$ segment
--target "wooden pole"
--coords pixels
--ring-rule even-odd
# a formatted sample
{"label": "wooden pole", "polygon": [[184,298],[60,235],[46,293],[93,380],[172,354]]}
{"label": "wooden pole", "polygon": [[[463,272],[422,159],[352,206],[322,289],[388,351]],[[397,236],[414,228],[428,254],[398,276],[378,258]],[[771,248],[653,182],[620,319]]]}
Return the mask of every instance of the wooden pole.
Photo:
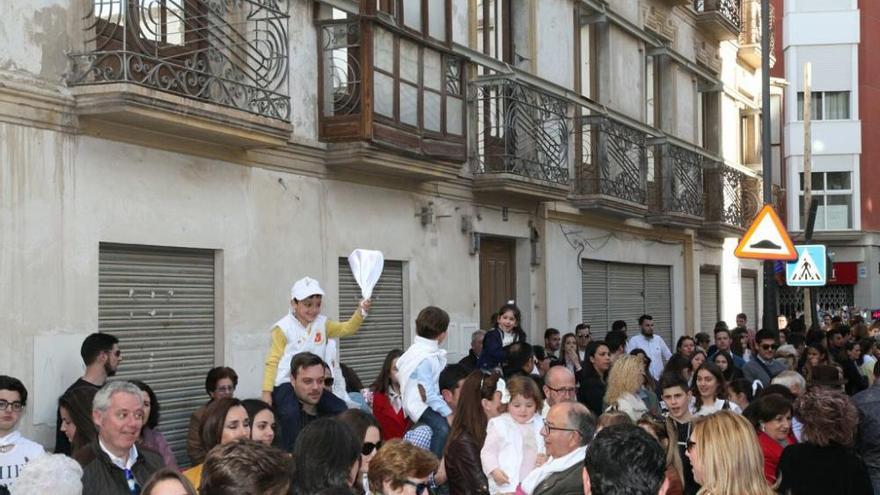
{"label": "wooden pole", "polygon": [[[809,213],[812,202],[811,163],[811,63],[807,62],[804,66],[804,72],[803,76],[804,82],[803,112],[804,134],[803,179],[804,192],[803,201],[803,206],[804,214],[802,218],[803,223],[802,227],[806,232],[806,224],[809,218]],[[807,330],[812,329],[813,323],[813,318],[811,290],[809,287],[804,287],[803,294],[803,300],[805,324]]]}

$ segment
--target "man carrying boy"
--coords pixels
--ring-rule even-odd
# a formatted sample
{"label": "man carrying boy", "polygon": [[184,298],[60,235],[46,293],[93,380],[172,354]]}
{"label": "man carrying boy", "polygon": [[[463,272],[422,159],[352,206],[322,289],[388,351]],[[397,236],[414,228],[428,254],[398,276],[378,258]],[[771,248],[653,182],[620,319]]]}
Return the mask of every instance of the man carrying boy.
{"label": "man carrying boy", "polygon": [[38,444],[21,436],[16,427],[23,415],[28,393],[21,381],[13,377],[0,375],[0,487],[11,488],[28,462],[44,454],[44,449]]}
{"label": "man carrying boy", "polygon": [[666,420],[668,425],[671,424],[677,433],[677,437],[669,440],[677,442],[678,450],[678,456],[680,457],[682,470],[678,473],[682,480],[685,495],[695,495],[700,487],[695,481],[690,461],[686,455],[687,446],[692,430],[692,418],[689,407],[691,397],[687,382],[683,377],[673,374],[665,374],[660,381],[661,397],[666,406],[667,414]]}
{"label": "man carrying boy", "polygon": [[443,398],[439,389],[439,375],[446,365],[446,351],[440,348],[447,335],[449,315],[439,307],[430,306],[421,310],[416,320],[416,336],[412,344],[397,361],[398,375],[405,414],[414,422],[422,422],[432,429],[431,450],[438,458],[442,457],[443,451],[449,431],[452,410]]}

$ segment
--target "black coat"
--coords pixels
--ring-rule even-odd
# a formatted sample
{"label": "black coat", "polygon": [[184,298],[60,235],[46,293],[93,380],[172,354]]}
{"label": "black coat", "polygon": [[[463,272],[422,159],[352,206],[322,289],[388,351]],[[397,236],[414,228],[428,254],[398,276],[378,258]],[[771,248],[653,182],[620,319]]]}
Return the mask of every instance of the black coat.
{"label": "black coat", "polygon": [[583,367],[578,378],[579,386],[578,384],[577,400],[587,406],[596,417],[600,416],[604,411],[604,397],[606,390],[606,377],[601,378],[591,364]]}
{"label": "black coat", "polygon": [[778,492],[793,495],[873,495],[873,488],[864,463],[854,450],[840,446],[820,447],[810,443],[801,443],[787,446],[780,457],[778,471],[781,481]]}
{"label": "black coat", "polygon": [[[107,455],[96,442],[77,450],[75,457],[83,469],[83,493],[91,495],[131,495],[123,470],[113,464]],[[160,455],[146,448],[138,447],[138,457],[131,469],[133,475],[138,486],[142,488],[154,473],[164,467],[164,461]]]}

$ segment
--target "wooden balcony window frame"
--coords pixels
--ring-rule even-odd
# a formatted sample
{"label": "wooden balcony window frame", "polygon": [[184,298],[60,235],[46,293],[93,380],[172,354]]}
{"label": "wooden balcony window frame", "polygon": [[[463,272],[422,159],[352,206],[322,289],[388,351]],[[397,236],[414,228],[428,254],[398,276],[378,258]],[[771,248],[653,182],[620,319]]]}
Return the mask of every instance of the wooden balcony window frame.
{"label": "wooden balcony window frame", "polygon": [[[405,23],[406,6],[407,0],[370,0],[362,3],[361,13],[368,16],[376,16],[384,14],[394,20],[396,27],[415,37],[430,41],[448,47],[452,46],[452,0],[411,0],[419,3],[421,15],[421,29],[415,29]],[[430,17],[429,6],[438,2],[443,2],[444,8],[444,40],[430,35]]]}

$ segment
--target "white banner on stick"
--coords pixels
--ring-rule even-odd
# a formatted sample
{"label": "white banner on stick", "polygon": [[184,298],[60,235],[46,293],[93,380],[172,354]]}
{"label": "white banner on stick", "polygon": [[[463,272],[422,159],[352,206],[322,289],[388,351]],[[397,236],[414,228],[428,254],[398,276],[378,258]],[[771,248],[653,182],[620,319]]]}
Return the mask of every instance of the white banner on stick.
{"label": "white banner on stick", "polygon": [[361,294],[364,299],[371,299],[373,290],[382,273],[384,265],[384,256],[382,252],[377,250],[355,249],[348,258],[349,264],[356,282],[361,289]]}

